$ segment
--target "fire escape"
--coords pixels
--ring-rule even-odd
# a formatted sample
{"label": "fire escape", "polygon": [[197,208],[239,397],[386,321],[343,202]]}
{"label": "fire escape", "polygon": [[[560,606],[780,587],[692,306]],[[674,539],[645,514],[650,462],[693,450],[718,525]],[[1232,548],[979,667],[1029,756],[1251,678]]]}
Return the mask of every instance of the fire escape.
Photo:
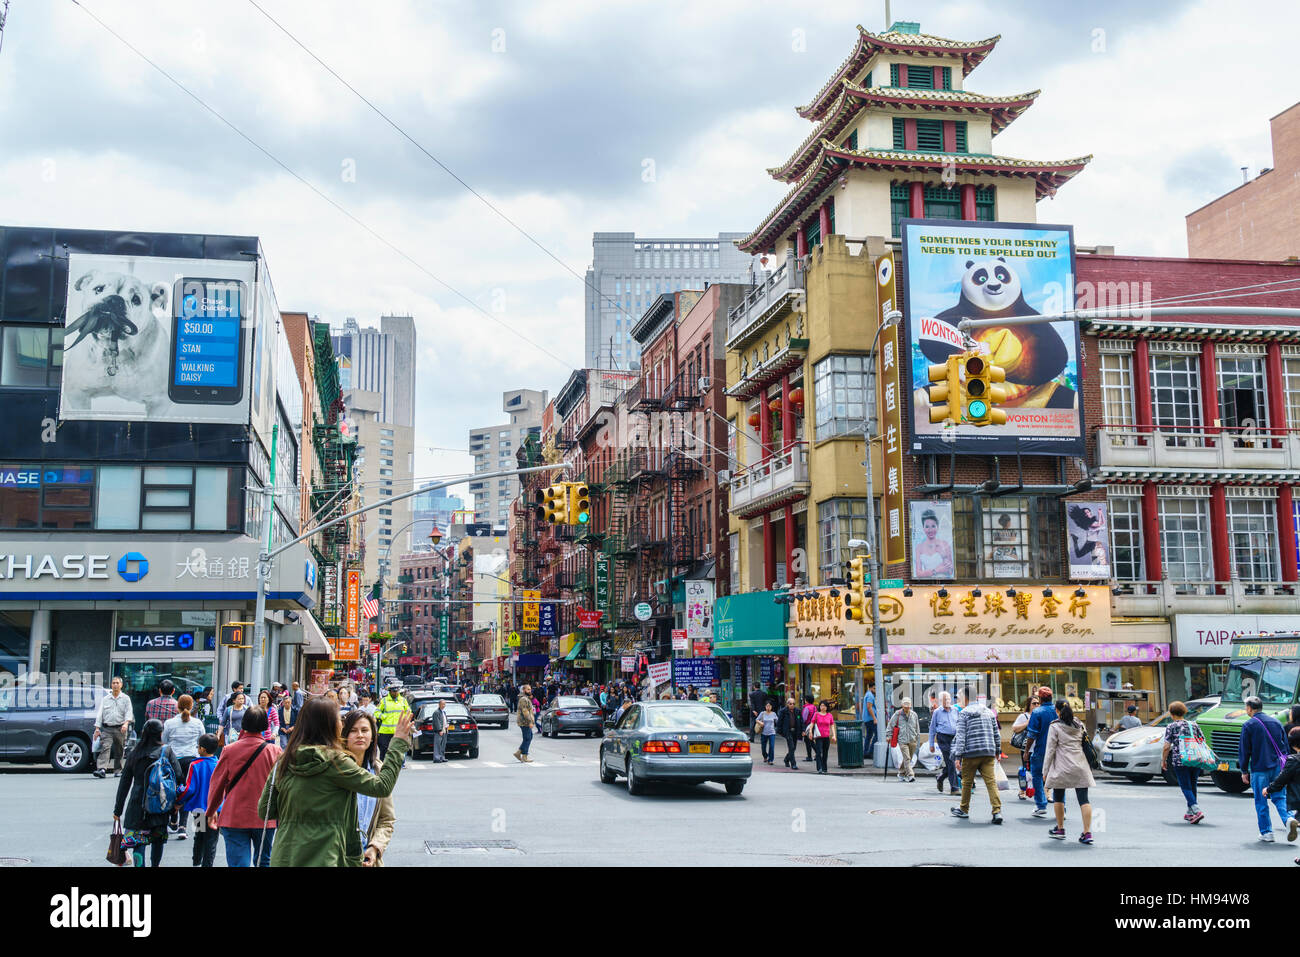
{"label": "fire escape", "polygon": [[[313,424],[312,438],[320,468],[319,482],[313,486],[310,498],[314,524],[321,524],[347,513],[352,503],[352,484],[356,451],[355,439],[343,436],[340,425],[340,416],[344,410],[337,365],[331,342],[329,325],[313,324],[314,370],[322,420]],[[345,559],[352,565],[350,525],[342,522],[326,530],[312,540],[311,548],[320,567],[333,566]],[[343,632],[343,623],[337,607],[342,595],[342,581],[336,585],[336,600],[334,608],[318,608],[318,619],[326,635],[338,638]]]}

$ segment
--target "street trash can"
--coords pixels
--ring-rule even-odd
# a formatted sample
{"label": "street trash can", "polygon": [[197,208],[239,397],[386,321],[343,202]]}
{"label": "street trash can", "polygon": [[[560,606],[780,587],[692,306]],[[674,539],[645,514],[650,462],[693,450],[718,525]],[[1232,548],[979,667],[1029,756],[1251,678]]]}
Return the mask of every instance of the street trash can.
{"label": "street trash can", "polygon": [[863,733],[861,723],[856,721],[838,721],[836,725],[837,753],[838,767],[843,768],[861,768],[864,762],[863,747]]}

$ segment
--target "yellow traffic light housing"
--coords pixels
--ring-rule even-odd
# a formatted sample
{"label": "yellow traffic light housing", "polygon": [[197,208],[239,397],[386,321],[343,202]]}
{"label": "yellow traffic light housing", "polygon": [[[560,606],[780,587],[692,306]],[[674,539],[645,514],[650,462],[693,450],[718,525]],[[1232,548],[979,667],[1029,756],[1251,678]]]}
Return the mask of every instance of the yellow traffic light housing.
{"label": "yellow traffic light housing", "polygon": [[588,524],[591,518],[591,504],[588,486],[584,483],[578,482],[576,483],[568,483],[568,524],[580,526]]}
{"label": "yellow traffic light housing", "polygon": [[865,616],[867,595],[866,586],[866,564],[864,559],[860,557],[855,557],[848,562],[847,575],[847,588],[845,596],[845,616],[846,620],[861,621]]}
{"label": "yellow traffic light housing", "polygon": [[568,519],[568,484],[561,483],[556,485],[549,486],[536,492],[535,512],[538,520],[556,524],[566,523]]}
{"label": "yellow traffic light housing", "polygon": [[934,424],[946,421],[954,425],[960,424],[962,411],[962,386],[960,377],[962,354],[954,354],[941,364],[933,364],[929,366],[928,375],[929,381],[937,384],[929,387],[930,413],[930,421]]}
{"label": "yellow traffic light housing", "polygon": [[961,356],[962,368],[965,374],[965,420],[972,425],[980,426],[1005,424],[1007,417],[1005,412],[994,407],[997,403],[1006,401],[1006,390],[992,383],[1005,381],[1005,370],[992,364],[985,355],[975,351],[968,351]]}

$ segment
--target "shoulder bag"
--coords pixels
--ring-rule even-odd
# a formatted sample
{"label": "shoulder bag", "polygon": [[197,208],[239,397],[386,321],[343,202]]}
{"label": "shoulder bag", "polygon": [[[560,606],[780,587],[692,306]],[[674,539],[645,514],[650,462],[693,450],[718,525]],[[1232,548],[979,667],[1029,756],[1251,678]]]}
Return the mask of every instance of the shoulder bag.
{"label": "shoulder bag", "polygon": [[1178,747],[1179,761],[1182,766],[1202,771],[1212,771],[1217,769],[1219,761],[1215,753],[1206,742],[1202,731],[1195,722],[1185,720],[1184,729],[1179,732],[1177,747]]}
{"label": "shoulder bag", "polygon": [[1018,751],[1022,751],[1026,750],[1027,742],[1027,729],[1022,729],[1012,735],[1010,743],[1013,749]]}
{"label": "shoulder bag", "polygon": [[[1258,720],[1260,725],[1266,738],[1274,751],[1279,763],[1279,767],[1285,764],[1287,759],[1283,750],[1279,748],[1277,744],[1272,737],[1268,727],[1262,720]],[[1260,714],[1256,713],[1252,719],[1260,719]]]}
{"label": "shoulder bag", "polygon": [[1086,728],[1081,729],[1081,746],[1084,757],[1091,769],[1096,770],[1100,770],[1100,763],[1096,748],[1089,739],[1087,733]]}
{"label": "shoulder bag", "polygon": [[127,855],[126,850],[123,846],[123,826],[120,820],[115,820],[112,829],[106,859],[109,863],[120,867],[125,865],[127,861]]}
{"label": "shoulder bag", "polygon": [[229,796],[233,791],[235,786],[249,769],[263,749],[266,747],[269,742],[263,741],[255,750],[247,761],[230,781],[226,788],[226,795]]}

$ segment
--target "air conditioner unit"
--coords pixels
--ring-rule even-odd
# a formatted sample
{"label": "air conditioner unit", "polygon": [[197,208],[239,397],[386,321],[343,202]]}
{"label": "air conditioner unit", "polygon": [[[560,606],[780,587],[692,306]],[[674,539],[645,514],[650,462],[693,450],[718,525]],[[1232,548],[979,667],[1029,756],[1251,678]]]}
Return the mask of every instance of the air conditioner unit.
{"label": "air conditioner unit", "polygon": [[717,476],[720,483],[725,483],[731,481],[731,471],[728,469],[718,470]]}
{"label": "air conditioner unit", "polygon": [[701,392],[707,392],[711,387],[711,378],[708,376],[701,376],[698,380],[698,390]]}

